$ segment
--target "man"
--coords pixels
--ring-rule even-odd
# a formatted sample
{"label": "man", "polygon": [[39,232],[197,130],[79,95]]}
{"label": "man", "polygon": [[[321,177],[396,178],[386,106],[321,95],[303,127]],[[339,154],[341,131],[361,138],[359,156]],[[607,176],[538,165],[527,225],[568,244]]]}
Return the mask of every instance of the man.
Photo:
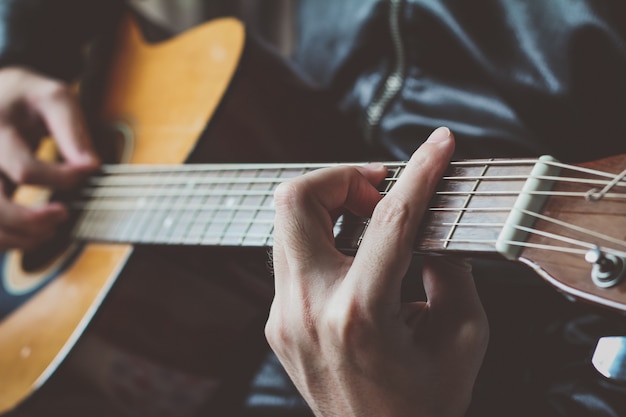
{"label": "man", "polygon": [[[354,0],[321,2],[314,0],[300,2],[299,43],[294,60],[319,86],[329,89],[345,118],[362,129],[365,148],[378,157],[406,158],[436,125],[450,125],[457,135],[457,155],[464,157],[516,156],[549,153],[570,161],[624,152],[624,137],[623,111],[625,107],[624,74],[623,5],[591,1],[513,2],[396,1]],[[563,383],[561,374],[545,372],[562,385],[544,397],[538,386],[544,374],[535,369],[570,357],[549,344],[544,356],[539,335],[546,329],[580,329],[566,320],[550,322],[552,315],[564,320],[574,310],[538,289],[515,288],[503,295],[504,285],[495,285],[494,295],[484,297],[491,307],[490,321],[497,323],[494,340],[517,352],[500,357],[496,349],[483,369],[492,382],[475,397],[497,405],[498,413],[534,412],[536,402],[555,413],[571,414],[570,410],[598,406],[620,411],[623,403],[607,401],[605,385],[584,374],[584,393],[601,392],[596,396],[572,395],[579,385]],[[40,59],[50,47],[45,37],[29,60],[9,45],[3,61],[7,88],[20,88],[5,105],[6,115],[24,114],[37,115],[46,122],[54,102],[72,110],[64,84],[24,69],[7,67],[19,63],[63,81],[79,73],[75,60]],[[9,149],[18,156],[5,156],[0,169],[15,182],[41,182],[63,187],[70,186],[77,177],[98,165],[83,136],[80,119],[74,115],[61,131],[55,122],[46,125],[58,139],[66,161],[58,166],[44,168],[53,174],[40,175],[42,168],[29,157],[27,147],[13,134],[15,117],[4,117]],[[34,209],[15,207],[6,198],[3,204],[12,215],[0,223],[6,247],[27,247],[36,243],[64,219],[64,209],[54,204]],[[300,364],[285,350],[280,354],[308,399],[319,412],[326,412],[327,405],[316,398],[327,394],[303,383]],[[280,332],[277,318],[285,316],[284,298],[279,293],[267,333],[278,351],[283,339],[303,340]],[[484,335],[478,331],[470,340],[474,346],[460,391],[469,389]],[[436,290],[442,270],[453,270],[453,275],[468,278],[462,267],[429,265],[425,278]],[[296,203],[288,203],[291,194],[282,189],[277,198],[293,209],[306,209],[300,201],[302,184],[295,183]],[[60,25],[63,33],[77,30],[89,33],[98,28],[81,26],[78,19],[67,19],[74,27]],[[377,168],[362,168],[362,174],[372,182],[381,177]],[[279,277],[286,278],[286,255],[277,254]],[[316,256],[329,257],[347,270],[347,260],[315,250]],[[486,277],[500,276],[503,266],[488,267]],[[59,43],[60,52],[75,51],[76,43]],[[283,239],[294,234],[290,226],[279,226]],[[451,412],[459,414],[466,404],[465,396]],[[321,322],[311,321],[306,332],[314,333]],[[91,2],[78,14],[94,12],[89,7],[106,2]],[[430,308],[420,303],[412,307],[422,312],[430,312]],[[4,3],[15,7],[29,3],[23,0]],[[311,190],[326,189],[316,178]],[[475,315],[472,328],[481,328],[479,314]],[[376,392],[366,381],[361,383],[365,392]],[[393,196],[399,197],[410,190],[402,186]],[[59,4],[47,8],[57,18]],[[296,272],[310,272],[297,261]],[[336,405],[351,406],[344,397]],[[447,160],[451,149],[443,145],[444,153]],[[418,224],[414,212],[408,224]],[[520,310],[519,316],[509,314],[514,307]],[[490,395],[495,386],[502,395]],[[525,309],[532,298],[534,309]],[[28,82],[10,82],[25,77]],[[482,408],[470,407],[478,415]],[[75,41],[69,35],[60,40]],[[371,199],[365,208],[373,208]],[[311,308],[326,309],[317,304]]]}

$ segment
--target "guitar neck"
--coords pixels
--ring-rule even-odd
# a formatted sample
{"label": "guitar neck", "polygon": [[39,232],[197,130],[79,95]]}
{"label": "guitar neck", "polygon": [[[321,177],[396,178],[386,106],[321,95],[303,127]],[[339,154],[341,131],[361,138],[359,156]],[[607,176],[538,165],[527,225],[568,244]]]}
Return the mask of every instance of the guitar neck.
{"label": "guitar neck", "polygon": [[[71,206],[78,211],[77,221],[72,233],[77,240],[145,244],[270,247],[273,243],[273,193],[277,185],[286,180],[332,164],[194,164],[174,166],[109,165],[104,168],[101,175],[93,177]],[[451,163],[434,196],[425,218],[423,229],[414,250],[431,252],[454,251],[489,254],[495,253],[495,244],[517,198],[537,160],[470,160]],[[337,223],[335,232],[338,247],[349,251],[357,249],[367,228],[368,220],[345,215]],[[388,163],[388,176],[378,188],[383,195],[391,189],[405,168],[405,163]]]}

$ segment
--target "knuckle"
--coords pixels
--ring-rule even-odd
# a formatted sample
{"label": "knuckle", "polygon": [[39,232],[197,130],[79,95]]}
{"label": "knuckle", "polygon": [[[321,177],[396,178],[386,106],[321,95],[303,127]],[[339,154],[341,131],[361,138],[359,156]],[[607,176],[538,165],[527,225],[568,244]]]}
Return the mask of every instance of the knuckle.
{"label": "knuckle", "polygon": [[274,204],[277,212],[285,211],[286,212],[290,211],[301,204],[306,193],[301,185],[294,181],[286,181],[277,186],[274,192]]}
{"label": "knuckle", "polygon": [[69,88],[64,84],[60,82],[54,81],[49,81],[47,86],[45,90],[46,96],[54,100],[64,100],[71,96]]}
{"label": "knuckle", "polygon": [[72,95],[69,87],[60,81],[52,80],[44,80],[37,89],[37,90],[33,92],[32,98],[36,103],[51,102],[62,102],[66,101],[72,97]]}
{"label": "knuckle", "polygon": [[384,225],[405,224],[410,219],[413,208],[411,204],[405,199],[398,196],[383,198],[375,208],[372,217],[372,221]]}
{"label": "knuckle", "polygon": [[34,168],[31,163],[25,162],[17,163],[13,166],[7,169],[6,173],[13,182],[17,184],[27,184],[33,182],[36,173]]}
{"label": "knuckle", "polygon": [[319,324],[317,318],[306,301],[303,305],[295,308],[283,309],[282,307],[273,305],[265,327],[265,335],[268,342],[273,349],[285,349],[294,350],[301,349],[307,346],[316,345],[319,340]]}
{"label": "knuckle", "polygon": [[470,330],[472,338],[478,347],[486,347],[488,343],[490,336],[490,332],[487,317],[484,311],[480,311],[477,315]]}
{"label": "knuckle", "polygon": [[330,310],[325,319],[325,329],[335,340],[337,344],[347,350],[356,350],[368,344],[371,339],[372,331],[373,327],[372,322],[360,306],[353,302],[344,304],[340,307]]}
{"label": "knuckle", "polygon": [[284,320],[284,315],[279,315],[273,312],[268,319],[264,330],[266,339],[273,350],[279,350],[294,345],[295,339],[293,331],[293,327],[288,324],[288,321]]}
{"label": "knuckle", "polygon": [[271,315],[267,321],[264,328],[264,332],[266,339],[272,348],[276,345],[279,345],[280,339],[279,324]]}

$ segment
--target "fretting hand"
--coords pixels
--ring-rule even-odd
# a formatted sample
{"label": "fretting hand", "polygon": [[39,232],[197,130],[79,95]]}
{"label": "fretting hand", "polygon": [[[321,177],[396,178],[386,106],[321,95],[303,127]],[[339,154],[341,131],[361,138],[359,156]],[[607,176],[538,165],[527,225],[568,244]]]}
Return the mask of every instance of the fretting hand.
{"label": "fretting hand", "polygon": [[[81,111],[74,95],[64,83],[43,76],[20,67],[8,67],[0,70],[0,250],[15,248],[27,249],[53,234],[58,224],[67,218],[67,211],[60,203],[48,203],[34,207],[27,207],[16,204],[10,200],[10,191],[15,185],[34,184],[59,189],[71,187],[82,177],[99,166],[99,161],[93,150]],[[36,159],[33,151],[40,139],[47,134],[53,137],[63,158],[62,162],[46,162]]]}
{"label": "fretting hand", "polygon": [[[475,288],[470,268],[465,262],[440,257],[424,259],[423,279],[428,301],[403,303],[401,299],[401,282],[410,264],[412,248],[424,210],[453,152],[454,142],[448,129],[440,128],[415,153],[398,182],[383,200],[374,186],[385,177],[386,169],[378,164],[357,168],[345,167],[320,170],[278,186],[275,197],[276,209],[274,259],[276,292],[266,329],[268,341],[297,387],[317,416],[462,416],[469,403],[474,383],[486,349],[488,334],[487,321]],[[372,219],[355,258],[344,255],[335,249],[332,222],[337,212],[345,209]]]}

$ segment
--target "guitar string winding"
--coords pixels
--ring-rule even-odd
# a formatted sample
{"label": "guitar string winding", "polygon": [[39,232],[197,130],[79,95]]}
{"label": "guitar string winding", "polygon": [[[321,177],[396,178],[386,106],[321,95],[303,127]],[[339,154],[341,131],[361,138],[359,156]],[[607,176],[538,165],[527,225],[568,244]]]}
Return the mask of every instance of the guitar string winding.
{"label": "guitar string winding", "polygon": [[618,184],[626,175],[626,170],[625,170],[618,176],[617,176],[610,182],[601,190],[599,191],[595,188],[590,189],[586,194],[585,197],[588,201],[592,201],[594,202],[598,201],[604,197],[608,192],[610,190]]}

